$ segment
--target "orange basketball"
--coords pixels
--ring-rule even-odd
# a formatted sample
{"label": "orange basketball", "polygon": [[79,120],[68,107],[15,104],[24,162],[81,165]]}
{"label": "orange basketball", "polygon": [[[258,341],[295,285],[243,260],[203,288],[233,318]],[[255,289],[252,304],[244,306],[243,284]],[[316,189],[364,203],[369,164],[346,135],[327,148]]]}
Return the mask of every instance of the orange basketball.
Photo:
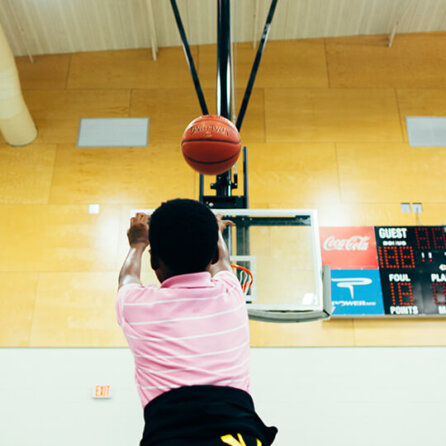
{"label": "orange basketball", "polygon": [[239,157],[241,146],[240,134],[234,124],[229,120],[223,117],[216,115],[205,115],[197,118],[190,123],[184,131],[181,144],[183,155],[186,161],[192,168],[200,173],[208,175],[217,175],[225,172],[233,166]]}

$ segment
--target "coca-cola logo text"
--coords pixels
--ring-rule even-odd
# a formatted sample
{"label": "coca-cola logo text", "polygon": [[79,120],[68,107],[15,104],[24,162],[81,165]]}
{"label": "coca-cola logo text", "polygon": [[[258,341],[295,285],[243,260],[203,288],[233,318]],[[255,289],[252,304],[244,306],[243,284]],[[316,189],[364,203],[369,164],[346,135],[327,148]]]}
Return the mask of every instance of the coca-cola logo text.
{"label": "coca-cola logo text", "polygon": [[331,251],[335,250],[342,251],[368,251],[370,236],[362,236],[354,235],[347,239],[338,239],[334,236],[327,237],[323,243],[323,249],[327,251]]}

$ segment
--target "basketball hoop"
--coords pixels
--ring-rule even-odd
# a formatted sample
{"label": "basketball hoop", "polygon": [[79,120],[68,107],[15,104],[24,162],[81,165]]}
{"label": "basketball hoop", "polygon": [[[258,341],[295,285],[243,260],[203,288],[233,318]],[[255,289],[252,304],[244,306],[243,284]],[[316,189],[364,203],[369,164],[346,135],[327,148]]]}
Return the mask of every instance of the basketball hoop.
{"label": "basketball hoop", "polygon": [[240,282],[241,288],[244,293],[246,297],[252,285],[254,280],[252,272],[248,269],[239,265],[233,264],[231,264],[232,268],[233,268],[236,275]]}

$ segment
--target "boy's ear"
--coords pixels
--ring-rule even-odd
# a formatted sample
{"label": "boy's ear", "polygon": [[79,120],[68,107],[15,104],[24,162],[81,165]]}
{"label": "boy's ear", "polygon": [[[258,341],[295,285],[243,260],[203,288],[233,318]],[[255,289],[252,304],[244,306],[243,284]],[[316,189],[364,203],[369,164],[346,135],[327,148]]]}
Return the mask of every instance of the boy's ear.
{"label": "boy's ear", "polygon": [[219,258],[219,252],[218,247],[217,247],[213,256],[211,260],[211,264],[214,264],[218,262]]}

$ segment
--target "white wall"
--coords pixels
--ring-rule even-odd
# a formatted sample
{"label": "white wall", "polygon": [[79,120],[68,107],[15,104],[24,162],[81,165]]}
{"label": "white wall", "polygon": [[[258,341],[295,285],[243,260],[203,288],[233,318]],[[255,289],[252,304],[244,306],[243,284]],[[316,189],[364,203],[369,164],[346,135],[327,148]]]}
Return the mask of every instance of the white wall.
{"label": "white wall", "polygon": [[[445,421],[446,393],[446,348],[336,348],[252,349],[252,391],[258,412],[267,424],[276,424],[280,430],[275,446],[357,446],[434,446],[446,444]],[[133,367],[131,355],[127,349],[0,349],[0,446],[90,446],[137,446],[143,426],[142,413],[133,380]],[[115,392],[111,400],[93,400],[90,395],[93,384],[111,384]]]}

